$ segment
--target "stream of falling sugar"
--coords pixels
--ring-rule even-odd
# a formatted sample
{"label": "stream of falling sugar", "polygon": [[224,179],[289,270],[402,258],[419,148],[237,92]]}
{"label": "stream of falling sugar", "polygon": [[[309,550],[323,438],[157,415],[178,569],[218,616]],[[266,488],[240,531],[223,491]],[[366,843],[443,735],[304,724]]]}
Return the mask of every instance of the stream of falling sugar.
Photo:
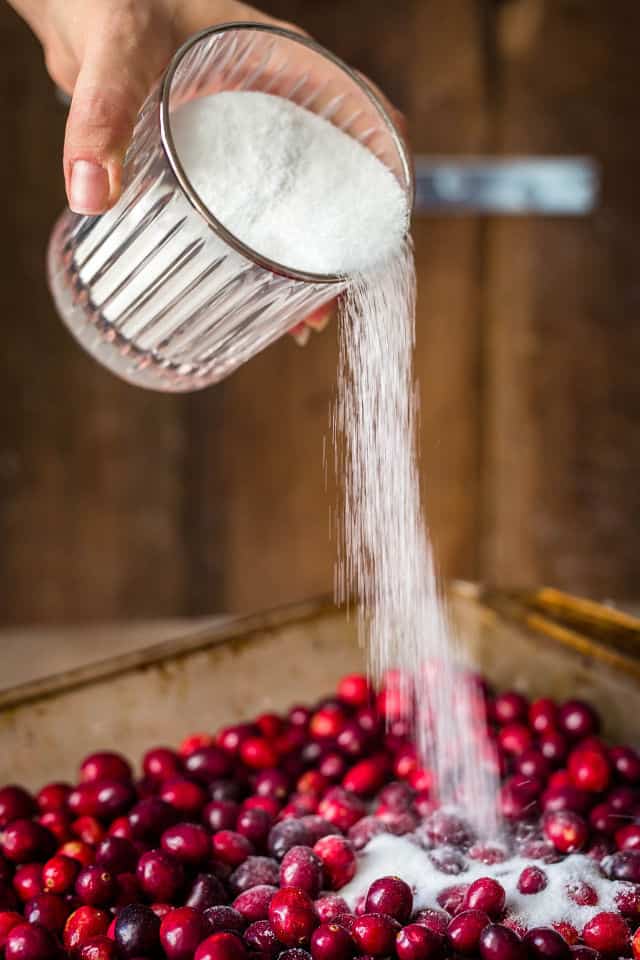
{"label": "stream of falling sugar", "polygon": [[371,672],[378,682],[390,668],[398,671],[400,695],[411,702],[416,740],[421,760],[435,773],[440,804],[459,807],[483,837],[497,835],[495,774],[486,759],[490,750],[480,700],[475,686],[460,667],[460,651],[439,585],[421,503],[417,442],[417,400],[413,372],[413,352],[415,337],[415,272],[412,248],[408,241],[384,269],[353,278],[341,308],[338,388],[333,422],[337,469],[343,498],[339,521],[336,595],[340,602],[357,595],[360,606],[360,622],[366,641]]}

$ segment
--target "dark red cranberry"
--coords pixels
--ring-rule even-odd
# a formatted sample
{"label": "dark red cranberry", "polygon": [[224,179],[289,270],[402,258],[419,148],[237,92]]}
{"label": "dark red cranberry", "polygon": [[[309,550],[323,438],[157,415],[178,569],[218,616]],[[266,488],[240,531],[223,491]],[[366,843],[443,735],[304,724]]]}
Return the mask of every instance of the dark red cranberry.
{"label": "dark red cranberry", "polygon": [[4,827],[12,821],[30,818],[36,811],[36,804],[32,795],[23,788],[17,785],[8,785],[0,789],[0,828]]}
{"label": "dark red cranberry", "polygon": [[289,711],[287,716],[290,723],[296,727],[306,728],[310,719],[312,712],[306,705],[294,705]]}
{"label": "dark red cranberry", "polygon": [[620,821],[620,815],[611,809],[608,803],[600,803],[593,807],[589,814],[589,822],[594,831],[600,834],[611,836],[615,833]]}
{"label": "dark red cranberry", "polygon": [[528,931],[524,938],[524,944],[530,957],[534,960],[569,960],[570,953],[568,944],[557,931],[549,927],[537,927]]}
{"label": "dark red cranberry", "polygon": [[301,945],[308,942],[314,929],[318,924],[318,920],[311,898],[303,891],[293,887],[282,888],[273,896],[269,905],[269,918],[278,939],[287,946]]}
{"label": "dark red cranberry", "polygon": [[571,752],[568,761],[568,768],[570,776],[576,786],[587,791],[599,793],[604,791],[608,786],[610,778],[610,770],[608,758],[604,752],[600,750],[578,747]]}
{"label": "dark red cranberry", "polygon": [[438,808],[425,822],[424,827],[427,837],[435,844],[443,844],[455,846],[461,846],[470,840],[469,826],[458,816]]}
{"label": "dark red cranberry", "polygon": [[528,718],[529,704],[527,699],[520,694],[514,691],[508,691],[497,696],[493,702],[491,713],[496,722],[502,725],[517,722],[526,722]]}
{"label": "dark red cranberry", "polygon": [[225,889],[220,879],[211,873],[201,873],[196,876],[193,882],[186,898],[186,905],[201,911],[226,903],[228,899]]}
{"label": "dark red cranberry", "polygon": [[[238,833],[245,837],[255,846],[260,847],[264,847],[267,841],[268,835],[273,824],[271,816],[264,810],[256,809],[246,810],[239,813],[235,827]],[[211,827],[213,831],[220,829],[233,829],[233,824],[222,827]]]}
{"label": "dark red cranberry", "polygon": [[115,941],[121,955],[126,958],[153,956],[159,951],[160,920],[149,906],[138,904],[131,904],[121,909],[117,915],[115,926]]}
{"label": "dark red cranberry", "polygon": [[210,837],[204,827],[198,824],[188,823],[180,823],[168,828],[163,833],[161,839],[162,849],[169,855],[180,862],[189,865],[196,865],[207,859],[211,851]]}
{"label": "dark red cranberry", "polygon": [[23,863],[45,859],[52,854],[55,847],[55,837],[46,829],[34,821],[26,819],[15,819],[0,831],[0,851],[6,859],[15,863]]}
{"label": "dark red cranberry", "polygon": [[236,771],[234,779],[223,779],[213,781],[207,785],[207,791],[210,799],[216,801],[222,800],[239,803],[246,795],[248,791],[248,782],[241,771]]}
{"label": "dark red cranberry", "polygon": [[106,832],[102,824],[95,816],[84,815],[72,821],[70,828],[73,835],[87,843],[95,845],[101,842],[106,837]]}
{"label": "dark red cranberry", "polygon": [[546,888],[548,882],[546,873],[537,866],[530,866],[524,868],[520,874],[517,885],[518,889],[521,894],[530,895],[537,894]]}
{"label": "dark red cranberry", "polygon": [[248,724],[237,724],[235,725],[223,728],[219,731],[216,737],[217,744],[229,755],[235,757],[239,756],[239,750],[242,743],[256,732],[255,726]]}
{"label": "dark red cranberry", "polygon": [[351,934],[360,952],[376,957],[386,956],[394,952],[396,937],[400,930],[400,924],[391,917],[385,914],[371,913],[366,913],[355,920]]}
{"label": "dark red cranberry", "polygon": [[490,924],[481,931],[479,938],[479,947],[482,960],[525,960],[527,952],[521,940],[514,931],[500,924]]}
{"label": "dark red cranberry", "polygon": [[144,754],[142,766],[146,777],[153,781],[162,782],[179,775],[182,771],[182,763],[180,758],[176,752],[169,748],[165,747],[157,747],[148,751]]}
{"label": "dark red cranberry", "polygon": [[385,821],[376,816],[365,816],[350,828],[348,832],[348,838],[353,847],[357,851],[362,850],[369,842],[374,837],[384,833],[390,833],[389,827]]}
{"label": "dark red cranberry", "polygon": [[460,913],[451,920],[447,928],[447,938],[456,953],[467,955],[477,954],[481,934],[485,927],[491,923],[488,915],[478,910],[469,910]]}
{"label": "dark red cranberry", "polygon": [[311,953],[314,960],[350,960],[355,951],[355,945],[351,936],[344,927],[334,923],[322,923],[313,933],[311,937]]}
{"label": "dark red cranberry", "polygon": [[616,846],[621,850],[640,850],[640,824],[630,824],[615,831],[615,838]]}
{"label": "dark red cranberry", "polygon": [[309,832],[311,839],[311,843],[314,844],[319,840],[328,835],[341,835],[340,829],[322,817],[316,814],[311,814],[301,817],[302,821]]}
{"label": "dark red cranberry", "polygon": [[117,836],[109,836],[100,843],[96,850],[96,865],[102,867],[115,875],[135,870],[137,859],[137,849],[131,841]]}
{"label": "dark red cranberry", "polygon": [[587,792],[571,785],[549,787],[544,793],[541,801],[544,812],[553,812],[557,811],[568,810],[583,814],[587,812],[592,803],[592,799]]}
{"label": "dark red cranberry", "polygon": [[102,780],[115,780],[128,781],[132,779],[132,770],[127,760],[119,753],[103,751],[89,755],[83,761],[80,768],[80,782],[88,782]]}
{"label": "dark red cranberry", "polygon": [[175,809],[184,817],[197,817],[207,801],[207,796],[203,787],[195,782],[179,777],[175,777],[162,784],[160,791],[160,798]]}
{"label": "dark red cranberry", "polygon": [[559,852],[566,854],[579,851],[585,846],[589,834],[588,827],[583,818],[569,810],[561,810],[556,812],[546,813],[544,820],[544,834]]}
{"label": "dark red cranberry", "polygon": [[254,783],[254,790],[257,795],[270,796],[282,800],[286,797],[290,790],[290,784],[288,779],[284,773],[279,769],[266,769],[257,774]]}
{"label": "dark red cranberry", "polygon": [[326,894],[315,901],[315,907],[317,915],[322,923],[331,923],[337,919],[341,914],[348,913],[348,906],[345,900],[340,896],[333,894]]}
{"label": "dark red cranberry", "polygon": [[139,801],[128,813],[134,839],[147,842],[157,840],[166,829],[178,820],[178,812],[170,805],[156,796]]}
{"label": "dark red cranberry", "polygon": [[360,758],[365,753],[370,742],[370,735],[354,720],[348,720],[344,725],[337,737],[336,743],[340,750],[348,756],[354,758]]}
{"label": "dark red cranberry", "polygon": [[413,905],[413,896],[410,886],[398,877],[390,876],[377,879],[370,885],[366,898],[364,908],[366,913],[375,914],[379,913],[389,915],[402,924],[406,924],[411,916]]}
{"label": "dark red cranberry", "polygon": [[24,918],[31,923],[39,923],[52,933],[61,934],[71,910],[63,898],[52,894],[39,893],[26,903],[24,909]]}
{"label": "dark red cranberry", "polygon": [[79,873],[75,882],[75,893],[81,903],[93,906],[103,906],[109,904],[114,898],[116,891],[116,883],[112,874],[102,866],[92,865],[83,868]]}
{"label": "dark red cranberry", "polygon": [[321,889],[323,873],[323,867],[322,862],[309,846],[295,846],[288,850],[283,859],[280,867],[279,882],[282,887],[297,887],[313,898],[317,896]]}
{"label": "dark red cranberry", "polygon": [[629,746],[618,746],[610,749],[609,756],[616,774],[623,780],[628,783],[635,784],[640,783],[640,754]]}
{"label": "dark red cranberry", "polygon": [[616,813],[630,814],[636,811],[640,802],[640,791],[627,785],[613,786],[606,795],[605,800]]}
{"label": "dark red cranberry", "polygon": [[130,809],[136,798],[134,788],[130,782],[113,779],[93,780],[78,785],[70,794],[68,800],[69,809],[77,816],[85,815],[97,817],[102,820],[110,820],[124,813]]}
{"label": "dark red cranberry", "polygon": [[281,860],[290,848],[296,846],[310,846],[311,837],[308,829],[300,819],[288,819],[274,825],[268,836],[268,848],[271,855]]}
{"label": "dark red cranberry", "polygon": [[239,894],[233,902],[233,908],[243,916],[247,922],[254,922],[258,920],[263,920],[269,918],[269,906],[274,895],[277,891],[277,887],[267,884],[260,884],[250,888]]}
{"label": "dark red cranberry", "polygon": [[440,960],[444,954],[444,941],[442,936],[423,925],[414,923],[406,926],[396,935],[396,954],[400,960]]}
{"label": "dark red cranberry", "polygon": [[437,895],[437,902],[442,909],[452,916],[459,914],[463,909],[464,900],[470,884],[462,883],[443,888]]}
{"label": "dark red cranberry", "polygon": [[235,892],[240,893],[258,885],[277,885],[279,881],[279,874],[280,868],[276,860],[267,857],[251,856],[233,872],[230,878],[230,886]]}
{"label": "dark red cranberry", "polygon": [[72,913],[68,918],[65,925],[63,935],[63,943],[66,950],[72,954],[79,954],[83,946],[94,937],[106,934],[109,927],[110,917],[106,911],[90,906],[81,906]]}
{"label": "dark red cranberry", "polygon": [[52,782],[42,787],[38,793],[36,799],[37,805],[41,813],[65,810],[68,796],[71,791],[71,786],[64,782]]}
{"label": "dark red cranberry", "polygon": [[189,960],[194,954],[196,949],[205,937],[207,933],[207,926],[202,914],[198,911],[190,907],[181,907],[172,910],[162,918],[159,932],[160,942],[163,950],[169,960]]}
{"label": "dark red cranberry", "polygon": [[252,736],[244,740],[240,746],[240,756],[243,763],[248,767],[252,769],[267,769],[275,767],[278,761],[277,753],[274,747],[270,741],[263,737]]}
{"label": "dark red cranberry", "polygon": [[225,800],[212,800],[205,807],[202,814],[203,822],[207,825],[213,833],[219,830],[234,829],[240,813],[239,805],[235,801]]}
{"label": "dark red cranberry", "polygon": [[118,950],[114,940],[105,935],[92,938],[84,945],[80,953],[80,960],[118,960]]}
{"label": "dark red cranberry", "polygon": [[432,908],[427,908],[419,911],[414,915],[413,922],[421,924],[442,937],[445,937],[450,918],[443,910]]}
{"label": "dark red cranberry", "polygon": [[15,872],[12,883],[14,889],[19,898],[24,902],[28,901],[42,890],[42,866],[39,862],[20,865]]}
{"label": "dark red cranberry", "polygon": [[348,912],[338,915],[335,919],[335,923],[343,927],[351,934],[353,933],[353,928],[358,918],[355,913]]}
{"label": "dark red cranberry", "polygon": [[229,756],[223,749],[217,746],[205,746],[189,754],[184,761],[184,768],[189,775],[200,782],[206,784],[225,777],[229,774],[231,767]]}
{"label": "dark red cranberry", "polygon": [[356,856],[352,845],[344,836],[330,835],[319,840],[314,846],[313,850],[322,862],[329,885],[333,890],[337,890],[344,886],[354,877],[356,869]]}
{"label": "dark red cranberry", "polygon": [[51,810],[43,813],[38,817],[38,822],[53,834],[59,844],[68,841],[71,837],[71,825],[72,819],[67,810]]}
{"label": "dark red cranberry", "polygon": [[204,911],[203,915],[207,924],[207,933],[211,934],[222,931],[243,933],[247,925],[246,919],[236,910],[232,907],[224,905],[217,905],[208,908]]}
{"label": "dark red cranberry", "polygon": [[137,865],[136,876],[141,888],[147,897],[152,901],[172,903],[183,882],[183,871],[181,865],[166,854],[161,850],[152,850],[142,855]]}
{"label": "dark red cranberry", "polygon": [[356,713],[356,720],[363,729],[373,737],[379,736],[383,729],[383,721],[374,706],[366,706],[359,709]]}
{"label": "dark red cranberry", "polygon": [[45,927],[37,923],[23,923],[13,927],[7,937],[4,950],[5,960],[51,960],[56,956],[57,948],[54,937]]}
{"label": "dark red cranberry", "polygon": [[599,727],[599,718],[595,711],[587,704],[579,700],[569,700],[560,707],[558,715],[558,726],[560,730],[572,739],[581,739],[598,733]]}
{"label": "dark red cranberry", "polygon": [[243,960],[246,956],[246,950],[240,938],[233,933],[227,932],[220,932],[210,936],[199,945],[194,956],[194,960]]}
{"label": "dark red cranberry", "polygon": [[558,720],[558,710],[554,701],[548,698],[541,698],[532,702],[529,709],[528,718],[529,725],[539,736],[557,728]]}
{"label": "dark red cranberry", "polygon": [[550,767],[549,763],[542,753],[535,749],[529,749],[516,758],[515,765],[516,772],[525,777],[535,778],[540,781],[545,781],[549,775],[550,771]]}
{"label": "dark red cranberry", "polygon": [[601,954],[592,948],[581,945],[570,946],[570,951],[572,960],[601,960]]}
{"label": "dark red cranberry", "polygon": [[211,841],[213,854],[216,859],[232,867],[237,867],[245,861],[252,854],[253,850],[251,843],[244,836],[237,832],[232,830],[221,830],[214,834]]}
{"label": "dark red cranberry", "polygon": [[617,914],[610,912],[602,912],[597,914],[588,921],[583,928],[582,935],[585,945],[606,954],[624,955],[629,945],[630,933],[629,928],[624,918]]}
{"label": "dark red cranberry", "polygon": [[24,919],[22,915],[14,911],[0,911],[0,951],[2,951],[5,945],[7,937],[12,929],[19,925],[24,923]]}
{"label": "dark red cranberry", "polygon": [[466,910],[476,910],[484,912],[492,919],[497,919],[502,913],[504,909],[506,898],[505,890],[499,882],[491,878],[484,877],[478,879],[471,883],[465,895],[463,905]]}
{"label": "dark red cranberry", "polygon": [[604,859],[601,866],[606,875],[611,879],[621,881],[628,881],[634,883],[640,883],[640,851],[632,850],[624,850],[616,853]]}
{"label": "dark red cranberry", "polygon": [[264,957],[269,957],[280,952],[282,945],[278,940],[271,924],[268,920],[260,920],[249,925],[246,929],[243,936],[243,940],[250,950],[258,952]]}
{"label": "dark red cranberry", "polygon": [[558,731],[551,730],[540,736],[538,743],[538,747],[544,758],[553,766],[558,766],[566,758],[568,750],[568,745],[566,737]]}
{"label": "dark red cranberry", "polygon": [[114,906],[118,908],[132,903],[139,902],[143,899],[139,884],[135,873],[126,872],[118,874],[115,879],[116,885],[116,890],[114,902]]}

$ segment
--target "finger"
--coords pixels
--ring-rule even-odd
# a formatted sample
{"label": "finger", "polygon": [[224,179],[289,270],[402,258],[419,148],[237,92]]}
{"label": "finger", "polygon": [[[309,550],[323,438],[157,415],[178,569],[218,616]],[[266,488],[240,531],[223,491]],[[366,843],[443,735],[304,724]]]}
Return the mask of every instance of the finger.
{"label": "finger", "polygon": [[69,204],[72,210],[84,214],[101,214],[118,199],[121,187],[122,161],[129,142],[137,114],[154,80],[164,65],[171,46],[161,37],[151,36],[147,24],[134,15],[113,18],[95,33],[83,52],[83,61],[75,87],[65,135],[64,170]]}

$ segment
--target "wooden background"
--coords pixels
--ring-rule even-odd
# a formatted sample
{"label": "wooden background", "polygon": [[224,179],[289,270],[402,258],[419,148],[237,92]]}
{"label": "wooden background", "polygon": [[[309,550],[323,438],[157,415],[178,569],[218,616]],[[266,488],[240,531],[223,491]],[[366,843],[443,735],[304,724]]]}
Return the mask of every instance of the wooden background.
{"label": "wooden background", "polygon": [[[442,572],[512,584],[545,582],[599,597],[639,600],[637,546],[640,536],[640,220],[638,48],[640,8],[634,0],[509,0],[263,0],[264,9],[297,22],[377,81],[409,117],[414,147],[419,153],[588,153],[601,162],[605,190],[599,211],[590,219],[422,218],[414,225],[420,287],[417,368],[421,383],[423,470],[429,518]],[[301,350],[287,339],[270,348],[221,386],[191,397],[160,396],[127,386],[99,368],[76,347],[53,314],[42,267],[48,232],[63,202],[59,161],[65,111],[56,102],[35,40],[6,3],[0,3],[0,108],[5,146],[0,157],[4,240],[0,260],[0,623],[16,623],[200,614],[208,611],[257,609],[331,590],[334,548],[329,539],[331,491],[325,490],[322,459],[335,376],[335,331],[327,331]]]}

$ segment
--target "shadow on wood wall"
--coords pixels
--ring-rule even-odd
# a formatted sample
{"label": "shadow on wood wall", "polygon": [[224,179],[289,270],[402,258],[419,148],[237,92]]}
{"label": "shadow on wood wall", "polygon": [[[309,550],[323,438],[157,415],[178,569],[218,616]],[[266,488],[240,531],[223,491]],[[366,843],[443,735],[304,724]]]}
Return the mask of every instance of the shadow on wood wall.
{"label": "shadow on wood wall", "polygon": [[[504,584],[545,581],[593,595],[638,599],[636,545],[640,531],[640,335],[637,269],[639,230],[637,52],[640,9],[630,0],[607,6],[595,0],[398,0],[269,0],[262,7],[301,25],[379,82],[409,117],[414,147],[419,153],[588,153],[604,167],[604,198],[596,215],[588,220],[445,218],[418,219],[414,231],[420,286],[417,363],[422,395],[422,448],[428,513],[441,567],[445,575],[491,579]],[[329,538],[332,492],[324,490],[323,449],[335,379],[335,330],[321,335],[302,351],[286,339],[272,347],[222,385],[191,397],[161,396],[132,389],[100,369],[76,347],[53,314],[42,269],[47,235],[64,199],[59,169],[64,113],[56,104],[37,43],[5,3],[0,8],[0,108],[7,144],[0,163],[4,202],[4,244],[0,262],[3,327],[0,355],[0,620],[5,623],[157,616],[270,606],[331,590],[334,547]]]}

